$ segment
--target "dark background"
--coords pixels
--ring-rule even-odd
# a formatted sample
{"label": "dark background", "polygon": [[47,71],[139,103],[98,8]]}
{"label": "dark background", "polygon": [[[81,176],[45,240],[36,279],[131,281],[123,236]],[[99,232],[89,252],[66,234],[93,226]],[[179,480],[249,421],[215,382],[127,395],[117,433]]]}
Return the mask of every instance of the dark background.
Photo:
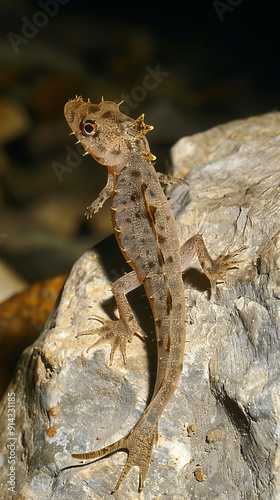
{"label": "dark background", "polygon": [[[103,95],[106,100],[127,100],[123,109],[135,118],[144,112],[148,123],[156,128],[149,136],[152,151],[158,158],[156,167],[161,171],[169,169],[168,150],[180,138],[231,120],[268,112],[279,108],[279,9],[277,1],[222,1],[150,3],[129,3],[64,0],[65,5],[46,1],[1,0],[1,29],[0,52],[0,200],[1,208],[0,231],[0,257],[29,283],[66,272],[83,252],[112,231],[108,204],[89,222],[83,216],[84,210],[106,183],[106,168],[96,164],[89,156],[82,159],[79,152],[69,158],[69,151],[76,151],[75,141],[64,119],[63,108],[66,101],[77,94],[98,103]],[[52,15],[39,16],[43,3],[53,9]],[[145,88],[147,75],[157,71],[161,76],[149,78],[149,89]],[[34,25],[34,32],[30,26],[26,37],[26,19]]]}

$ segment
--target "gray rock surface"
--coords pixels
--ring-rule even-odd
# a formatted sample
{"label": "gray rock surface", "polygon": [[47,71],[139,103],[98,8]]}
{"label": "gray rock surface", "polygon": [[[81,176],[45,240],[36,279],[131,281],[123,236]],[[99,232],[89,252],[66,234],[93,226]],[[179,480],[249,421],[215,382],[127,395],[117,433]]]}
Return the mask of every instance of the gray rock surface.
{"label": "gray rock surface", "polygon": [[[178,389],[160,420],[158,445],[154,450],[144,490],[138,494],[138,470],[134,467],[114,496],[118,499],[151,499],[263,500],[280,498],[279,453],[280,416],[279,373],[280,223],[279,195],[280,175],[280,112],[232,122],[179,141],[172,149],[173,174],[182,176],[188,171],[189,190],[179,187],[170,191],[171,201],[177,220],[181,242],[197,232],[202,232],[213,258],[231,244],[232,249],[247,245],[240,268],[231,271],[223,285],[210,298],[207,280],[195,261],[185,274],[187,313],[187,337],[184,368]],[[98,347],[86,353],[86,348],[97,339],[93,336],[76,337],[77,333],[100,324],[91,318],[95,315],[113,315],[114,309],[109,284],[127,269],[113,237],[88,252],[74,265],[60,298],[39,339],[23,353],[13,380],[1,405],[0,431],[1,489],[0,498],[70,500],[109,499],[127,456],[121,452],[95,462],[82,463],[70,457],[72,452],[88,451],[114,441],[130,430],[145,408],[155,380],[156,354],[152,320],[142,288],[131,294],[131,301],[143,330],[149,335],[144,340],[136,336],[128,347],[128,364],[124,366],[119,352],[112,367],[108,366],[109,347]],[[17,395],[10,397],[10,415],[16,414],[16,437],[8,424],[8,393]],[[15,472],[16,494],[9,491],[8,474]],[[10,468],[15,458],[15,470]]]}

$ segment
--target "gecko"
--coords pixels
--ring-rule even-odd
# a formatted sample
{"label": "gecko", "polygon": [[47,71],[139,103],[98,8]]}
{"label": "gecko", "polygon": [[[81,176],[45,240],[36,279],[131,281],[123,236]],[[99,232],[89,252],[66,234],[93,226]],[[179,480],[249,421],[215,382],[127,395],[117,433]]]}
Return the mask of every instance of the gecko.
{"label": "gecko", "polygon": [[125,364],[127,344],[140,329],[127,298],[128,293],[143,284],[152,311],[157,345],[157,373],[152,397],[144,412],[130,432],[114,443],[94,451],[71,454],[74,459],[97,459],[118,451],[126,450],[128,457],[121,475],[112,493],[116,491],[127,474],[136,465],[139,469],[139,492],[143,488],[149,467],[153,448],[158,438],[158,422],[165,408],[175,392],[183,369],[186,335],[186,308],[182,273],[196,254],[203,270],[214,290],[217,283],[222,283],[228,270],[238,267],[238,262],[235,258],[245,247],[229,253],[225,251],[216,260],[212,259],[205,245],[202,234],[193,235],[180,247],[176,221],[162,187],[171,184],[188,185],[184,180],[156,172],[154,167],[155,157],[151,152],[146,135],[153,127],[145,124],[143,114],[134,120],[120,112],[120,104],[103,100],[97,105],[77,97],[65,104],[65,118],[72,131],[85,149],[85,154],[89,154],[99,163],[107,167],[108,173],[107,183],[93,203],[87,207],[85,215],[89,218],[101,208],[106,200],[111,196],[111,211],[114,233],[121,251],[133,270],[115,281],[111,287],[119,314],[118,319],[112,320],[96,317],[103,324],[98,328],[79,333],[89,335],[98,334],[100,338],[86,350],[105,342],[111,346],[110,361],[112,365],[116,349],[120,350]]}

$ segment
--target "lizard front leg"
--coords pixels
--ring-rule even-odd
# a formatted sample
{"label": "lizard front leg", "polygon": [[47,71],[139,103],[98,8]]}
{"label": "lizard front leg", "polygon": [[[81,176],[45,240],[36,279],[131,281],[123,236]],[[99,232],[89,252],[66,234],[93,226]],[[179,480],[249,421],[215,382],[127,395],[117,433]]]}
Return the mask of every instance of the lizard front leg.
{"label": "lizard front leg", "polygon": [[92,318],[102,323],[103,326],[97,329],[93,329],[79,333],[77,336],[98,334],[100,338],[93,344],[87,348],[87,352],[92,348],[102,343],[107,343],[111,344],[110,365],[113,361],[115,352],[118,347],[121,350],[124,362],[126,365],[126,347],[128,342],[131,342],[134,334],[139,330],[139,326],[132,310],[126,297],[129,292],[141,285],[134,270],[118,279],[112,286],[112,292],[115,298],[116,303],[120,318],[116,320],[109,320],[96,316]]}
{"label": "lizard front leg", "polygon": [[111,195],[113,191],[114,185],[114,178],[112,174],[108,172],[108,177],[107,182],[105,186],[99,194],[97,198],[91,204],[91,205],[86,208],[85,215],[87,219],[92,218],[93,213],[97,213],[104,203]]}

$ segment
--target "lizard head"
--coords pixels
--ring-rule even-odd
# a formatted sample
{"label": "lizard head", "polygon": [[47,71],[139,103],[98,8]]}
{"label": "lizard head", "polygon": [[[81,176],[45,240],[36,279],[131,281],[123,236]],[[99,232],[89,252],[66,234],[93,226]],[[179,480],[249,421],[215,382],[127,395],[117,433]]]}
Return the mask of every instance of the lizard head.
{"label": "lizard head", "polygon": [[97,105],[90,102],[84,102],[81,97],[78,97],[66,103],[64,112],[68,124],[79,141],[85,149],[86,153],[91,154],[94,159],[100,163],[107,166],[115,166],[123,163],[130,154],[139,154],[143,151],[149,152],[149,146],[145,134],[154,127],[144,124],[144,115],[141,115],[136,121],[120,112],[119,107],[121,105],[110,101],[102,101]]}

